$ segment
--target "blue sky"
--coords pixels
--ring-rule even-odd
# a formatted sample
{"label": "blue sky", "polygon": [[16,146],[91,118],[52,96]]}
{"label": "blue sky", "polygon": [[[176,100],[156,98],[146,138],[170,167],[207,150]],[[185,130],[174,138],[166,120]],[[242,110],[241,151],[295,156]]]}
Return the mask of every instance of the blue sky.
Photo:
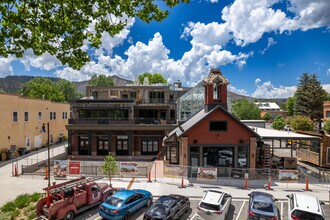
{"label": "blue sky", "polygon": [[[208,75],[210,68],[219,68],[231,83],[229,89],[237,93],[262,98],[285,98],[293,95],[300,75],[305,72],[317,74],[320,81],[326,90],[330,93],[330,0],[230,0],[191,0],[190,4],[181,4],[171,9],[168,18],[161,22],[142,23],[138,18],[129,18],[127,27],[119,34],[113,37],[104,34],[101,48],[92,53],[93,60],[85,65],[79,72],[63,65],[54,57],[48,54],[38,57],[34,56],[31,51],[27,51],[22,59],[18,59],[14,57],[0,58],[0,78],[9,75],[35,75],[61,77],[73,81],[79,81],[88,80],[94,74],[116,75],[133,81],[142,72],[161,73],[170,83],[179,80],[186,86],[193,86]],[[91,23],[90,30],[94,29]]]}

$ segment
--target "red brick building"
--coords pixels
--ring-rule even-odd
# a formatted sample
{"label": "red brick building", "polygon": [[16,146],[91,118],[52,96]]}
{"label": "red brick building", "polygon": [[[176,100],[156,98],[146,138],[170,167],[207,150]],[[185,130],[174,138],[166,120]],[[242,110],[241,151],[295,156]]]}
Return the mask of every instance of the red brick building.
{"label": "red brick building", "polygon": [[182,124],[178,126],[167,135],[164,140],[164,145],[166,148],[166,159],[169,163],[176,164],[193,166],[216,167],[243,167],[256,168],[256,151],[258,134],[244,124],[227,110],[227,86],[229,82],[221,73],[219,69],[212,69],[209,76],[202,81],[205,88],[205,107]]}

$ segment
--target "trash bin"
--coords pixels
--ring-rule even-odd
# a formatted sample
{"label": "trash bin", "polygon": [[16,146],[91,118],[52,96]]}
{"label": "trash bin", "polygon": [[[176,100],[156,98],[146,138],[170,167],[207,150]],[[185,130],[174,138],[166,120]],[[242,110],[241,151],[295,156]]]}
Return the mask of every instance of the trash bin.
{"label": "trash bin", "polygon": [[13,154],[9,149],[7,152],[7,159],[10,160],[12,159],[13,155]]}
{"label": "trash bin", "polygon": [[24,155],[26,150],[26,148],[19,148],[18,152],[20,156]]}

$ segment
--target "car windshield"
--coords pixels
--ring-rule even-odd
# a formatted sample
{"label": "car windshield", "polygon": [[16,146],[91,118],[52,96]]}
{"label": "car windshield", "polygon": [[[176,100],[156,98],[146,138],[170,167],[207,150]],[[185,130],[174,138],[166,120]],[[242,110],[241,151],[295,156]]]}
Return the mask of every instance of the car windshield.
{"label": "car windshield", "polygon": [[273,206],[272,204],[259,201],[255,201],[253,204],[253,208],[260,211],[267,212],[273,212]]}
{"label": "car windshield", "polygon": [[325,219],[321,216],[317,214],[312,213],[299,210],[294,210],[296,211],[293,211],[292,215],[296,216],[297,217],[301,220],[323,220]]}
{"label": "car windshield", "polygon": [[112,206],[119,207],[122,205],[123,200],[119,198],[112,196],[108,198],[105,202],[110,205]]}
{"label": "car windshield", "polygon": [[220,210],[220,206],[218,205],[212,204],[201,202],[200,205],[200,207],[206,209],[214,211],[218,211]]}

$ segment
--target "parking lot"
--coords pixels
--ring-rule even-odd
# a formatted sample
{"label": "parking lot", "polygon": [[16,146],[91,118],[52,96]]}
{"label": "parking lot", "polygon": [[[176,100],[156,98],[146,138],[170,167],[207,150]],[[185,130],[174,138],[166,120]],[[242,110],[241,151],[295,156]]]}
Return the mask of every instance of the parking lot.
{"label": "parking lot", "polygon": [[[237,199],[233,199],[231,207],[228,215],[227,220],[243,220],[247,219],[248,201],[249,200]],[[197,206],[199,202],[199,199],[190,199],[191,207],[191,208],[188,213],[185,213],[181,218],[181,220],[189,219],[192,220],[197,220],[196,211],[197,213]],[[99,220],[102,219],[98,214],[98,208],[94,209],[77,216],[75,219],[95,220]],[[288,220],[288,204],[286,200],[282,200],[284,201],[277,201],[276,203],[278,208],[281,215],[281,219],[284,220]],[[146,207],[138,212],[133,215],[132,215],[130,219],[135,220],[135,219],[139,220],[143,220],[143,214],[147,211]],[[325,211],[327,216],[330,216],[330,204],[329,206],[328,204],[323,206],[324,210]]]}

